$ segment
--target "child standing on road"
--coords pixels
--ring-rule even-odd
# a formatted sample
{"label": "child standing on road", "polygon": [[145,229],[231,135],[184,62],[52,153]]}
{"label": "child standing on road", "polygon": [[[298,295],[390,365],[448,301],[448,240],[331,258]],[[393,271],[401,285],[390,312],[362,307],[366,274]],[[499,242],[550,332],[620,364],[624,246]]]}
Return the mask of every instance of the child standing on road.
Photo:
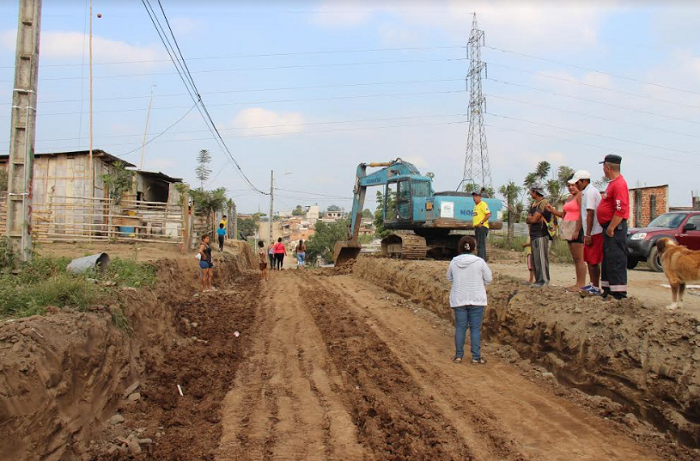
{"label": "child standing on road", "polygon": [[259,269],[260,267],[262,277],[264,281],[268,281],[267,260],[266,252],[265,250],[264,243],[262,240],[258,242],[258,249]]}
{"label": "child standing on road", "polygon": [[224,227],[224,223],[220,223],[219,225],[219,229],[217,229],[217,233],[219,246],[219,252],[223,252],[224,247],[224,243],[226,232],[225,228]]}

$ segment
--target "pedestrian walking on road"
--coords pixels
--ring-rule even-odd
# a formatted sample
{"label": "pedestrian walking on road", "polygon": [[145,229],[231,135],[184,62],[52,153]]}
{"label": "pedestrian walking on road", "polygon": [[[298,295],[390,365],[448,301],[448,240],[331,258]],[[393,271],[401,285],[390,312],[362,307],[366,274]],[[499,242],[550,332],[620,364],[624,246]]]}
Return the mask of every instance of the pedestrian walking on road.
{"label": "pedestrian walking on road", "polygon": [[298,245],[297,246],[296,251],[298,263],[298,268],[303,268],[305,265],[305,258],[306,248],[305,244],[303,240],[300,240]]}
{"label": "pedestrian walking on road", "polygon": [[530,189],[530,194],[533,202],[528,214],[526,221],[529,226],[529,231],[531,244],[532,260],[536,280],[532,286],[541,287],[550,283],[549,263],[549,246],[550,238],[546,223],[552,220],[552,214],[547,209],[548,202],[544,198],[544,191],[542,187],[538,185],[533,185]]}
{"label": "pedestrian walking on road", "polygon": [[492,282],[492,273],[486,262],[481,258],[474,255],[477,247],[477,241],[472,236],[466,236],[459,240],[458,247],[461,254],[451,260],[447,273],[447,280],[452,283],[450,294],[450,305],[453,309],[455,317],[455,355],[453,361],[461,364],[464,354],[464,346],[468,327],[470,334],[470,344],[473,364],[485,364],[486,360],[481,356],[481,327],[485,309],[487,305],[487,297],[485,285]]}
{"label": "pedestrian walking on road", "polygon": [[258,251],[259,267],[261,271],[261,276],[264,281],[269,281],[268,275],[267,264],[268,266],[267,260],[268,262],[267,254],[265,248],[264,242],[262,240],[258,242]]}
{"label": "pedestrian walking on road", "polygon": [[206,234],[201,237],[201,243],[199,249],[200,257],[199,264],[201,271],[201,277],[203,292],[215,291],[212,285],[213,273],[212,251],[210,244],[210,236]]}
{"label": "pedestrian walking on road", "polygon": [[275,266],[274,247],[274,241],[271,241],[268,247],[268,254],[270,266],[270,270],[275,270]]}
{"label": "pedestrian walking on road", "polygon": [[489,220],[491,213],[487,204],[482,199],[482,193],[475,191],[471,194],[475,204],[473,211],[473,224],[475,231],[477,246],[477,255],[487,262],[486,243],[489,230]]}
{"label": "pedestrian walking on road", "polygon": [[217,234],[219,247],[219,251],[223,253],[224,246],[224,242],[226,235],[226,231],[223,223],[219,223],[219,227],[217,230]]}
{"label": "pedestrian walking on road", "polygon": [[281,236],[277,241],[277,242],[274,246],[274,253],[276,269],[281,270],[283,269],[284,257],[286,256],[287,252],[285,244],[282,241]]}
{"label": "pedestrian walking on road", "polygon": [[581,213],[582,225],[584,232],[584,262],[587,263],[590,282],[584,289],[584,291],[594,295],[601,295],[600,283],[601,265],[603,257],[603,230],[598,221],[597,216],[597,210],[602,198],[600,193],[596,187],[591,184],[591,176],[589,172],[585,170],[579,170],[574,175],[578,189],[581,190]]}
{"label": "pedestrian walking on road", "polygon": [[603,230],[603,255],[601,281],[601,286],[604,297],[610,296],[615,299],[622,299],[627,297],[627,235],[629,212],[629,193],[628,186],[620,171],[622,158],[617,155],[611,154],[606,156],[602,163],[605,176],[610,180],[605,193],[598,207],[597,214],[598,220]]}
{"label": "pedestrian walking on road", "polygon": [[546,209],[556,216],[562,219],[560,227],[562,238],[567,241],[575,266],[576,281],[575,285],[567,288],[567,291],[578,292],[585,288],[586,272],[586,264],[583,259],[583,240],[584,236],[581,215],[581,194],[576,185],[576,181],[573,173],[567,180],[567,185],[570,195],[563,207],[563,211],[558,211],[549,203]]}

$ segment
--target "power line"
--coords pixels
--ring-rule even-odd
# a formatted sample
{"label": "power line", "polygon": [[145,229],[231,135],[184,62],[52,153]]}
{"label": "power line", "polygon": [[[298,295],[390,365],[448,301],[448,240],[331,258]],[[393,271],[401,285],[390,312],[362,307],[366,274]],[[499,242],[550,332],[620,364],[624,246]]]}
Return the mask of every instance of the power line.
{"label": "power line", "polygon": [[539,76],[555,80],[586,87],[598,89],[610,92],[649,100],[653,101],[695,109],[700,109],[700,106],[673,101],[634,93],[610,88],[578,81],[574,79],[556,76],[538,71],[533,71],[496,63],[490,63],[490,65],[520,72]]}
{"label": "power line", "polygon": [[587,131],[568,128],[530,120],[487,112],[489,115],[500,118],[514,120],[531,124],[568,131],[580,134],[610,139],[615,141],[635,144],[646,147],[668,151],[672,151],[685,154],[698,155],[698,153],[696,152],[682,150],[666,147],[649,144],[632,140],[629,140],[612,136],[589,132]]}
{"label": "power line", "polygon": [[[277,66],[244,67],[224,69],[210,69],[191,72],[197,74],[249,71],[266,70],[285,70],[307,68],[349,67],[348,66],[388,64],[432,63],[439,62],[453,62],[466,60],[466,58],[444,58],[440,59],[415,59],[395,60],[373,61],[363,61],[339,63],[311,64],[301,64]],[[119,74],[111,75],[95,76],[96,79],[129,78],[151,76],[176,75],[171,72],[152,72],[150,73]],[[82,77],[51,77],[40,79],[44,81],[78,80]],[[8,84],[9,80],[0,80]]]}
{"label": "power line", "polygon": [[700,92],[670,86],[654,82],[634,78],[595,69],[590,67],[568,63],[560,61],[524,53],[495,47],[486,45],[482,45],[486,48],[497,51],[547,62],[566,66],[595,73],[633,82],[679,92],[692,94],[700,96]]}
{"label": "power line", "polygon": [[651,115],[666,119],[685,122],[693,124],[700,125],[699,121],[684,118],[661,114],[655,112],[609,103],[602,101],[565,94],[545,89],[517,83],[501,80],[494,78],[489,78],[488,81],[532,90],[546,93],[558,96],[592,103],[624,110]]}
{"label": "power line", "polygon": [[[489,127],[497,129],[507,131],[530,135],[531,136],[556,140],[601,149],[607,151],[612,151],[613,149],[607,147],[567,138],[563,138],[520,130],[491,124],[484,124]],[[640,155],[658,159],[670,162],[692,165],[698,165],[697,163],[678,160],[671,157],[667,157],[657,156],[650,154],[617,149],[614,148],[614,152],[633,155]]]}
{"label": "power line", "polygon": [[[187,59],[191,60],[211,60],[234,59],[293,56],[330,54],[334,55],[346,53],[382,52],[397,51],[427,51],[449,49],[464,49],[464,45],[456,45],[454,46],[418,47],[375,48],[361,49],[312,50],[307,51],[285,52],[254,54],[226,55],[191,57]],[[108,61],[93,63],[94,66],[118,65],[139,64],[170,62],[170,59],[151,59],[149,60],[113,61]],[[68,64],[45,64],[40,67],[44,68],[75,67],[82,65],[77,63],[70,63]],[[14,66],[0,66],[0,69],[14,69]]]}
{"label": "power line", "polygon": [[[213,95],[237,93],[265,92],[272,91],[302,90],[311,89],[339,88],[388,85],[416,84],[427,83],[462,82],[464,79],[431,79],[427,80],[394,81],[372,82],[365,82],[331,85],[318,85],[306,86],[284,87],[260,88],[255,88],[215,91],[216,92],[203,92],[202,95]],[[144,95],[142,96],[122,96],[99,98],[95,98],[94,101],[124,100],[135,99],[148,99],[151,95]],[[66,103],[82,101],[79,99],[67,99],[65,100],[56,100],[40,101],[41,104]],[[171,93],[169,94],[159,94],[159,98],[187,96],[189,93]]]}
{"label": "power line", "polygon": [[[172,47],[172,45],[168,46],[169,40],[162,38],[167,35],[148,0],[142,0],[150,19],[169,55],[180,77],[199,111],[217,143],[233,162],[237,168],[237,172],[250,187],[252,189],[263,195],[268,195],[256,187],[245,174],[236,160],[218,131],[216,125],[208,111],[199,91],[189,70],[184,57],[177,43],[177,40],[171,29],[164,9],[159,0],[158,1],[162,14],[171,33],[172,38],[178,51],[177,55]],[[183,76],[183,73],[187,75],[187,77]]]}
{"label": "power line", "polygon": [[[252,129],[262,129],[275,128],[294,127],[310,125],[327,125],[351,123],[377,121],[402,120],[430,118],[466,116],[466,113],[455,113],[453,114],[437,114],[393,117],[371,118],[329,121],[325,122],[307,122],[296,124],[280,124],[240,127],[228,128],[219,129],[223,132],[228,131],[240,131]],[[108,135],[99,136],[101,138],[114,138],[137,137],[143,136],[143,133],[136,133],[132,134]],[[38,142],[72,141],[79,138],[56,138],[54,139],[44,139]],[[208,130],[185,130],[177,132],[178,134],[191,133],[200,133]],[[164,130],[161,134],[173,127],[177,122]],[[149,133],[146,136],[155,134]],[[194,109],[193,106],[190,110]]]}
{"label": "power line", "polygon": [[298,193],[315,196],[322,197],[326,197],[332,199],[348,199],[348,198],[352,199],[352,197],[342,196],[337,196],[328,194],[309,192],[304,191],[287,189],[283,188],[273,188],[276,190],[287,192]]}
{"label": "power line", "polygon": [[[360,99],[388,97],[421,96],[430,95],[442,95],[463,93],[467,90],[447,90],[445,91],[413,92],[401,93],[379,93],[359,95],[347,95],[327,97],[295,98],[255,101],[240,101],[229,103],[212,104],[211,107],[226,107],[231,106],[264,104],[297,102],[320,101]],[[107,113],[112,114],[117,113],[138,112],[148,110],[142,107],[142,108],[95,111],[94,114]],[[72,115],[81,113],[77,111],[69,111],[65,112],[42,113],[38,115],[43,117],[53,116]],[[150,110],[162,110],[185,109],[190,106],[165,106],[161,107],[154,107]],[[0,118],[9,116],[0,115]]]}
{"label": "power line", "polygon": [[688,137],[700,139],[700,136],[690,134],[648,125],[641,124],[608,118],[588,113],[559,108],[558,107],[534,103],[529,101],[525,101],[491,94],[487,94],[488,97],[513,102],[530,106],[544,108],[563,112],[601,120],[608,121],[641,128],[655,130]]}
{"label": "power line", "polygon": [[150,144],[157,139],[166,133],[184,119],[192,110],[196,108],[196,104],[195,104],[177,120],[162,131],[156,135],[151,138],[145,143],[128,152],[122,154],[116,155],[119,157],[124,157],[133,153],[141,149],[145,146]]}

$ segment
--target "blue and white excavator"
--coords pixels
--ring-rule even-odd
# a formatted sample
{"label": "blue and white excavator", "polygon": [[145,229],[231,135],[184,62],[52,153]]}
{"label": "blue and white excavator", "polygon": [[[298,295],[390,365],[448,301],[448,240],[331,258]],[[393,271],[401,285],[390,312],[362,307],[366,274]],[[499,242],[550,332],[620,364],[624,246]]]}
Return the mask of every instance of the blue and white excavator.
{"label": "blue and white excavator", "polygon": [[[472,221],[474,202],[470,194],[466,192],[451,191],[447,192],[433,192],[432,178],[422,175],[414,165],[399,158],[390,162],[361,164],[357,167],[349,240],[336,243],[334,249],[335,265],[342,265],[357,258],[362,248],[358,240],[367,187],[374,186],[383,186],[383,208],[384,228],[399,231],[387,236],[381,241],[382,255],[410,259],[423,259],[427,257],[439,259],[452,257],[457,254],[457,245],[460,238],[468,231],[474,228]],[[495,219],[502,207],[500,199],[484,198],[490,209],[493,218],[489,222],[491,229],[502,229],[502,222]],[[367,167],[380,169],[368,174]]]}

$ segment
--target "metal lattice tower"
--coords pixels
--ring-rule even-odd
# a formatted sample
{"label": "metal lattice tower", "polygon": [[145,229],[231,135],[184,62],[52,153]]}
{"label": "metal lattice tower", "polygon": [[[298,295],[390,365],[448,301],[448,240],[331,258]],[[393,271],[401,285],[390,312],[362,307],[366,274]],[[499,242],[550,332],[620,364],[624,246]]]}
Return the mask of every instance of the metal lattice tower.
{"label": "metal lattice tower", "polygon": [[467,56],[470,61],[468,73],[466,77],[467,88],[469,92],[469,128],[467,141],[463,180],[465,184],[476,183],[483,188],[492,188],[492,181],[484,123],[485,101],[482,91],[482,71],[486,72],[486,64],[481,61],[481,46],[486,43],[484,31],[478,29],[476,14],[474,12],[471,32],[467,44]]}

